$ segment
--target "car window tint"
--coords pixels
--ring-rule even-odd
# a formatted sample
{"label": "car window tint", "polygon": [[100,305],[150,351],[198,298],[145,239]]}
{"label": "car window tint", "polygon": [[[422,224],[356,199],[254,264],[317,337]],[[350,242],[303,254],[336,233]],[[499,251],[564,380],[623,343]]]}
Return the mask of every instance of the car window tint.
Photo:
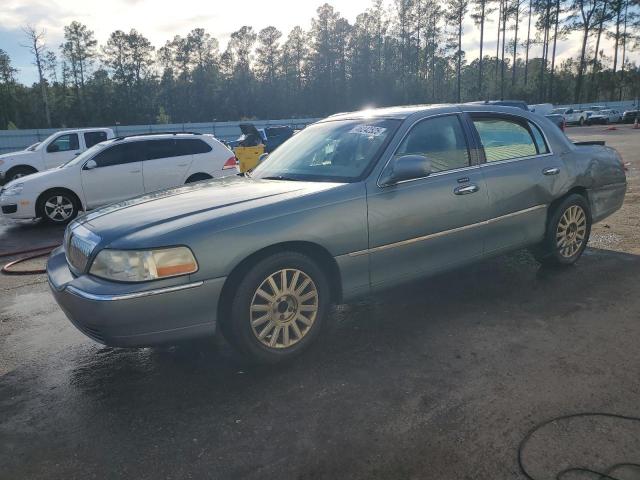
{"label": "car window tint", "polygon": [[180,151],[180,147],[177,143],[176,139],[159,139],[157,140],[149,140],[144,142],[146,151],[146,159],[148,160],[168,158],[179,156],[185,154]]}
{"label": "car window tint", "polygon": [[84,132],[84,136],[86,147],[89,148],[107,139],[107,134],[103,131],[97,131],[93,132]]}
{"label": "car window tint", "polygon": [[176,141],[181,155],[189,155],[207,153],[212,150],[211,146],[202,140],[198,139],[177,139]]}
{"label": "car window tint", "polygon": [[526,127],[513,121],[496,118],[482,118],[480,119],[474,119],[474,124],[478,132],[485,153],[486,161],[491,162],[518,158],[536,155],[537,151],[536,145],[531,135]]}
{"label": "car window tint", "polygon": [[470,159],[465,136],[457,114],[428,119],[420,122],[412,129],[402,142],[395,155],[400,156],[417,154],[427,156],[431,160],[432,171],[437,172],[466,167],[470,165]]}
{"label": "car window tint", "polygon": [[79,148],[79,142],[78,135],[74,133],[75,134],[67,134],[57,137],[54,141],[49,144],[47,148],[47,152],[58,152],[78,150]]}
{"label": "car window tint", "polygon": [[142,147],[142,142],[129,142],[112,146],[102,151],[92,159],[96,162],[98,167],[105,167],[135,162],[143,160],[144,153]]}
{"label": "car window tint", "polygon": [[549,149],[541,132],[539,128],[533,123],[529,122],[529,127],[533,135],[537,148],[538,154],[544,154],[549,153]]}

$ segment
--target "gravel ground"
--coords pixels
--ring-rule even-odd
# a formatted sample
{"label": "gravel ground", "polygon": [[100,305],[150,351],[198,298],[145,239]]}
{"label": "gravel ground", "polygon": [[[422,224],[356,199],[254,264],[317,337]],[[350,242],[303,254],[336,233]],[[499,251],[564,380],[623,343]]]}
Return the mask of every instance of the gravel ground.
{"label": "gravel ground", "polygon": [[[270,368],[245,365],[221,339],[187,343],[164,349],[115,349],[98,346],[74,329],[53,301],[43,277],[0,277],[0,479],[168,478],[425,479],[522,479],[517,460],[518,444],[533,425],[561,415],[594,410],[639,416],[640,365],[636,357],[640,340],[640,218],[639,206],[640,132],[623,125],[610,132],[603,127],[570,128],[567,134],[575,140],[604,139],[630,161],[629,190],[623,209],[594,228],[591,246],[576,267],[561,271],[540,269],[527,252],[519,252],[334,309],[328,327],[312,350],[290,365]],[[533,435],[524,452],[525,466],[536,479],[549,479],[570,465],[603,470],[619,462],[640,462],[640,424],[625,419],[582,417],[550,424]],[[28,222],[16,224],[0,223],[0,250],[59,242],[63,232]],[[611,472],[624,480],[640,480],[640,469],[625,465]],[[598,478],[569,474],[566,479]]]}

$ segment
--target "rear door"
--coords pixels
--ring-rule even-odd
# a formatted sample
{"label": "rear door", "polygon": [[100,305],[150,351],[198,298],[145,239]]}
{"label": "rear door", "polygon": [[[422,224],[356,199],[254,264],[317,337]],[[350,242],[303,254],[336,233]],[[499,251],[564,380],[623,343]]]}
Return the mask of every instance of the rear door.
{"label": "rear door", "polygon": [[144,186],[145,192],[150,192],[168,188],[183,184],[185,180],[185,176],[190,166],[193,159],[191,152],[193,150],[192,139],[170,139],[157,139],[145,141],[146,160],[143,163],[143,170]]}
{"label": "rear door", "polygon": [[43,159],[46,169],[50,169],[58,166],[72,159],[83,151],[81,147],[79,137],[77,133],[68,133],[66,134],[62,134],[52,140],[43,150]]}
{"label": "rear door", "polygon": [[469,146],[469,132],[458,113],[421,119],[409,130],[393,155],[398,156],[415,154],[424,155],[431,160],[433,170],[430,175],[388,186],[368,185],[368,202],[370,271],[372,287],[399,283],[478,258],[483,253],[483,222],[488,214],[487,190],[481,171]]}
{"label": "rear door", "polygon": [[111,146],[97,154],[93,159],[97,165],[94,169],[88,169],[84,164],[81,175],[83,188],[89,209],[130,198],[144,193],[142,170],[142,160],[144,152],[142,148],[142,142],[128,142]]}
{"label": "rear door", "polygon": [[471,113],[470,118],[481,147],[482,169],[487,185],[490,208],[485,245],[486,254],[490,254],[534,243],[542,239],[545,232],[547,212],[549,205],[559,194],[568,175],[561,160],[552,152],[541,128],[532,121],[516,115],[489,113]]}

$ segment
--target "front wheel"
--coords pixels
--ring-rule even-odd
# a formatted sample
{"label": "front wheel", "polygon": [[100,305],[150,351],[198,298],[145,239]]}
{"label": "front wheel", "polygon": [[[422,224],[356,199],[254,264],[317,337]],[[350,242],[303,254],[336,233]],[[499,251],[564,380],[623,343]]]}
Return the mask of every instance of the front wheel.
{"label": "front wheel", "polygon": [[50,191],[41,196],[38,202],[37,208],[39,216],[43,218],[48,223],[62,225],[67,224],[77,216],[79,212],[79,206],[76,198],[68,192],[60,189]]}
{"label": "front wheel", "polygon": [[240,282],[236,290],[229,313],[229,318],[222,319],[225,324],[222,329],[230,343],[252,360],[261,363],[276,363],[287,360],[299,354],[316,338],[319,333],[330,302],[328,281],[323,271],[311,258],[296,252],[281,252],[265,258],[252,267]]}
{"label": "front wheel", "polygon": [[578,194],[571,194],[566,198],[550,213],[545,238],[542,243],[533,250],[534,255],[539,262],[547,265],[564,266],[573,264],[580,258],[586,247],[589,239],[591,228],[591,217],[588,203],[584,197]]}

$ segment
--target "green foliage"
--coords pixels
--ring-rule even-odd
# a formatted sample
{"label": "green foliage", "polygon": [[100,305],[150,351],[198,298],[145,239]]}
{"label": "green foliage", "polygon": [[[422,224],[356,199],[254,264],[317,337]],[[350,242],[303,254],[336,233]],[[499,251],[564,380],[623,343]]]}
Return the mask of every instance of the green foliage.
{"label": "green foliage", "polygon": [[16,130],[19,128],[11,121],[9,121],[7,125],[7,130]]}
{"label": "green foliage", "polygon": [[[319,116],[366,107],[419,103],[442,103],[504,97],[521,99],[530,103],[616,100],[637,97],[640,75],[628,58],[638,39],[637,4],[627,0],[376,0],[350,24],[334,7],[325,3],[317,9],[308,32],[297,26],[285,35],[272,25],[257,31],[246,25],[233,32],[222,53],[217,40],[202,28],[195,28],[184,36],[176,35],[157,50],[138,30],[114,31],[100,47],[90,29],[75,21],[64,28],[64,41],[57,54],[50,50],[42,53],[42,84],[29,87],[16,82],[16,73],[7,54],[0,49],[0,125],[17,124],[26,129],[47,126],[42,106],[46,94],[52,126],[79,126],[237,120],[241,118],[281,118],[301,116]],[[558,63],[554,53],[568,50],[561,45],[570,29],[578,31],[587,24],[587,47],[575,58]],[[482,28],[484,41],[483,59],[473,58],[464,51],[466,35],[475,33]],[[618,48],[604,55],[590,46],[600,38],[611,40]],[[592,12],[592,20],[582,21],[581,11]]]}

